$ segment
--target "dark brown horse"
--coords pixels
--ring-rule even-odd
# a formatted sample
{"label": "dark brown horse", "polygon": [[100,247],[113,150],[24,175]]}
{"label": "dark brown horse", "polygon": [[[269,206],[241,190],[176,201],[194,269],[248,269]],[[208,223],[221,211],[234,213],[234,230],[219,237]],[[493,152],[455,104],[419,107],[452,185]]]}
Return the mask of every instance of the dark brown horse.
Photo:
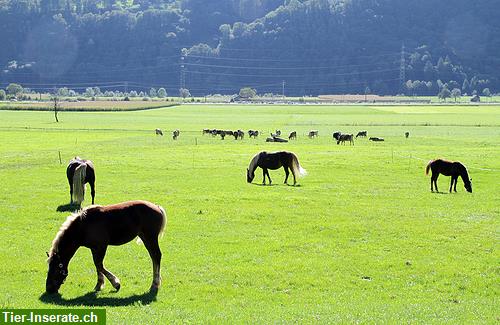
{"label": "dark brown horse", "polygon": [[344,145],[345,145],[345,141],[349,141],[350,145],[354,145],[353,134],[340,134],[338,137],[337,144],[342,143]]}
{"label": "dark brown horse", "polygon": [[463,180],[465,189],[472,194],[472,185],[466,168],[463,164],[459,162],[455,162],[439,159],[435,160],[431,160],[428,164],[426,168],[426,175],[428,175],[430,169],[432,171],[431,180],[431,193],[433,190],[433,184],[437,193],[438,191],[437,184],[437,180],[440,173],[446,176],[451,176],[451,181],[449,191],[451,193],[453,189],[456,193],[456,187],[458,176],[461,176],[462,180]]}
{"label": "dark brown horse", "polygon": [[89,183],[91,188],[92,204],[94,204],[95,194],[95,170],[92,161],[88,160],[81,159],[80,157],[76,157],[70,161],[67,167],[66,173],[69,184],[70,190],[70,202],[71,204],[75,203],[79,205],[84,201],[85,187],[85,183]]}
{"label": "dark brown horse", "polygon": [[255,171],[257,167],[263,168],[263,183],[265,186],[266,174],[270,185],[272,182],[269,175],[268,169],[275,170],[283,166],[286,176],[284,182],[286,185],[289,174],[289,169],[291,169],[294,180],[294,186],[296,183],[296,177],[305,175],[307,174],[306,170],[301,167],[297,157],[294,153],[285,151],[275,152],[270,153],[263,151],[254,156],[251,161],[247,170],[247,182],[251,183],[255,176]]}
{"label": "dark brown horse", "polygon": [[153,280],[150,290],[156,293],[161,283],[160,269],[161,253],[158,243],[158,238],[165,228],[166,222],[166,214],[163,208],[146,201],[131,201],[107,206],[90,206],[68,217],[61,227],[52,243],[51,252],[47,253],[49,267],[46,282],[46,293],[57,293],[68,274],[68,264],[80,246],[90,247],[97,272],[97,282],[95,292],[103,289],[105,276],[116,290],[120,289],[120,280],[103,266],[103,261],[108,245],[123,245],[138,236],[142,241],[148,251],[153,263]]}

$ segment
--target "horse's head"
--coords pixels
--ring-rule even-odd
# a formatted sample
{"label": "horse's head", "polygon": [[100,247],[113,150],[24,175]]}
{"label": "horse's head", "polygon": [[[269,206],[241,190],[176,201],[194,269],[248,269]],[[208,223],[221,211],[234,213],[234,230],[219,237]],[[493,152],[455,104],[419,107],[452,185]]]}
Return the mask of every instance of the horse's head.
{"label": "horse's head", "polygon": [[247,182],[250,183],[253,181],[254,177],[254,172],[251,172],[248,168],[247,170]]}
{"label": "horse's head", "polygon": [[47,254],[49,257],[48,261],[49,267],[46,282],[46,292],[50,294],[57,293],[60,287],[64,282],[68,274],[67,264],[63,263],[60,256],[56,253],[53,253],[49,256],[48,252]]}
{"label": "horse's head", "polygon": [[467,192],[472,193],[472,185],[471,181],[473,180],[470,179],[466,182],[464,182],[464,186],[467,191]]}

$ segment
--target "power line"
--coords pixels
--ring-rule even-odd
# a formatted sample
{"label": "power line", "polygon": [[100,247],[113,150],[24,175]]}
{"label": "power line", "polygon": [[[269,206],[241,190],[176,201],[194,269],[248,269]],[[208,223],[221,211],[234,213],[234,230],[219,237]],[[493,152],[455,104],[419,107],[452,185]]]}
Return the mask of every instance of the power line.
{"label": "power line", "polygon": [[[248,77],[277,78],[293,78],[298,77],[303,78],[305,74],[296,75],[298,74],[289,74],[291,75],[284,74],[280,75],[274,74],[273,75],[267,74],[259,75],[261,74],[240,74],[228,73],[208,72],[196,71],[186,70],[186,73],[195,74],[209,75],[218,76],[244,76]],[[335,74],[330,73],[320,74],[324,77],[331,76],[346,76],[353,75],[370,74],[375,73],[392,72],[396,72],[400,69],[395,68],[393,69],[378,70],[368,71],[362,71],[350,73],[345,73]]]}
{"label": "power line", "polygon": [[[364,64],[354,65],[332,66],[313,66],[291,67],[269,67],[247,66],[241,66],[219,65],[206,64],[192,63],[185,63],[186,66],[201,67],[217,68],[232,69],[237,69],[260,70],[300,70],[323,69],[328,69],[343,68],[356,67],[369,66],[373,68],[374,64]],[[387,64],[386,62],[382,64]]]}

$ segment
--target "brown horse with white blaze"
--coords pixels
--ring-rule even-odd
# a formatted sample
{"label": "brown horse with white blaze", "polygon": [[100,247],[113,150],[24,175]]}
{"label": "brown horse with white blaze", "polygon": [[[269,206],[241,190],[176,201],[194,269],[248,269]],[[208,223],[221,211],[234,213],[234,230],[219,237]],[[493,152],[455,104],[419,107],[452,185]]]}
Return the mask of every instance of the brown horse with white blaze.
{"label": "brown horse with white blaze", "polygon": [[61,227],[54,240],[48,256],[49,267],[46,282],[46,293],[57,293],[60,287],[64,282],[68,274],[68,264],[80,246],[90,248],[97,273],[97,283],[94,291],[102,290],[104,286],[104,276],[108,279],[116,290],[120,289],[120,282],[118,278],[104,267],[103,262],[108,245],[122,245],[132,240],[138,236],[142,241],[148,251],[153,263],[153,279],[150,291],[156,293],[161,283],[160,269],[161,253],[158,242],[159,237],[163,232],[167,222],[165,209],[148,201],[130,201],[113,205],[103,206],[90,206],[68,217]]}
{"label": "brown horse with white blaze", "polygon": [[268,169],[275,170],[283,167],[286,175],[284,182],[286,185],[289,174],[289,169],[291,169],[294,180],[294,185],[296,185],[296,177],[303,176],[307,174],[306,170],[301,167],[297,157],[293,152],[282,151],[269,153],[265,151],[262,151],[254,156],[251,161],[247,170],[247,182],[251,183],[255,176],[255,171],[257,167],[263,168],[263,183],[265,186],[266,174],[270,185],[272,182],[269,175]]}
{"label": "brown horse with white blaze", "polygon": [[468,192],[472,193],[472,185],[466,167],[461,163],[457,161],[449,161],[441,159],[430,160],[426,167],[426,175],[428,175],[430,169],[432,171],[431,180],[431,193],[435,187],[436,192],[439,192],[437,186],[437,179],[440,173],[446,176],[451,176],[451,181],[449,191],[451,193],[453,189],[456,193],[456,186],[458,177],[460,176],[464,182],[464,186],[467,191]]}

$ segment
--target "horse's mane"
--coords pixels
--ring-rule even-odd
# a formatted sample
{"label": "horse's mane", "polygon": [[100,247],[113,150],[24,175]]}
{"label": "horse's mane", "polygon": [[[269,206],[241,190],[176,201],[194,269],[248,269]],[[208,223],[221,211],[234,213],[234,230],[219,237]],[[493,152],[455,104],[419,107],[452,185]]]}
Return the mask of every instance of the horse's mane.
{"label": "horse's mane", "polygon": [[75,224],[85,216],[88,209],[94,206],[90,206],[85,208],[78,212],[73,213],[69,216],[67,218],[60,228],[53,241],[52,240],[52,245],[49,254],[49,256],[51,256],[57,253],[58,253],[59,245],[61,242],[66,232]]}
{"label": "horse's mane", "polygon": [[259,156],[260,158],[261,153],[257,153],[252,159],[250,162],[249,167],[250,168],[248,168],[250,172],[253,172],[256,168],[256,166],[258,162]]}

